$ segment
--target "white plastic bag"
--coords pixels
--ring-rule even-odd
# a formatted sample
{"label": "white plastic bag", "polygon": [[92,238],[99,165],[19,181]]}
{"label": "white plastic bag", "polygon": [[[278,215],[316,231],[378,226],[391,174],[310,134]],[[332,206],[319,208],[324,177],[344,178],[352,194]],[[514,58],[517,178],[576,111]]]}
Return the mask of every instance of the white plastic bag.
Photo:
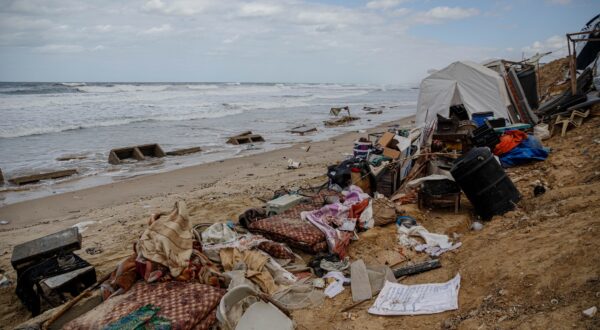
{"label": "white plastic bag", "polygon": [[539,124],[534,127],[534,136],[538,138],[540,140],[544,140],[549,138],[550,137],[550,133],[547,124]]}

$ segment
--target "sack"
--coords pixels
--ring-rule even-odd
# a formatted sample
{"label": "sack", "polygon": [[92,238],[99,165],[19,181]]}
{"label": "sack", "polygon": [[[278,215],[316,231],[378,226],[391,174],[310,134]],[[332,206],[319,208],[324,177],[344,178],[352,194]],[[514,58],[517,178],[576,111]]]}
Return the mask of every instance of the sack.
{"label": "sack", "polygon": [[374,222],[374,226],[382,226],[387,224],[392,223],[396,220],[397,215],[395,205],[393,202],[386,198],[374,198],[372,201],[372,206]]}

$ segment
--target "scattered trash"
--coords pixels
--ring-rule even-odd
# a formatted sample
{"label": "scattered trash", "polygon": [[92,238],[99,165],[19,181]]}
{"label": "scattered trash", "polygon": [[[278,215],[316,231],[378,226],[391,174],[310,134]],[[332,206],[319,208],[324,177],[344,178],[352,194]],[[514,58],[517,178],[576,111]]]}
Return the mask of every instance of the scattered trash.
{"label": "scattered trash", "polygon": [[73,227],[77,228],[79,233],[82,233],[86,231],[88,226],[89,226],[98,222],[95,221],[82,221],[84,222],[80,222],[72,226]]}
{"label": "scattered trash", "polygon": [[0,225],[6,225],[10,223],[9,221],[4,220],[0,220]]}
{"label": "scattered trash", "polygon": [[582,313],[583,315],[590,318],[593,318],[597,312],[597,308],[598,307],[594,306],[582,311]]}
{"label": "scattered trash", "polygon": [[394,269],[393,272],[395,278],[399,278],[403,276],[407,276],[421,273],[441,267],[440,259],[433,259],[425,262],[409,266],[403,267],[398,269]]}
{"label": "scattered trash", "polygon": [[325,280],[322,278],[316,278],[315,280],[314,278],[312,282],[314,287],[322,289],[325,288]]}
{"label": "scattered trash", "polygon": [[475,231],[479,231],[483,229],[483,224],[479,222],[476,221],[472,223],[471,228],[471,229]]}
{"label": "scattered trash", "polygon": [[546,189],[543,184],[536,184],[534,187],[533,193],[535,197],[537,197],[545,193],[546,191]]}
{"label": "scattered trash", "polygon": [[2,274],[0,274],[0,287],[7,287],[11,285],[12,283],[12,281],[8,279],[8,277],[6,275]]}
{"label": "scattered trash", "polygon": [[440,313],[445,311],[458,309],[458,296],[461,278],[458,273],[453,279],[445,283],[426,284],[414,285],[405,285],[397,283],[386,282],[373,305],[368,311],[370,314],[381,315],[416,315]]}
{"label": "scattered trash", "polygon": [[323,278],[325,279],[330,278],[335,280],[325,289],[324,293],[330,298],[332,298],[336,296],[344,290],[343,283],[350,283],[350,279],[347,278],[340,272],[333,271],[335,272],[330,272],[326,274]]}
{"label": "scattered trash", "polygon": [[[451,243],[448,236],[446,235],[431,233],[422,226],[418,225],[408,228],[400,224],[397,228],[399,239],[399,243],[404,246],[408,247],[412,247],[419,252],[425,252],[432,256],[438,256],[446,252],[459,248],[463,244],[459,242],[455,244]],[[425,244],[420,243],[411,237],[412,236],[420,237],[425,240]]]}
{"label": "scattered trash", "polygon": [[288,169],[296,169],[300,168],[301,163],[293,160],[292,159],[288,159]]}
{"label": "scattered trash", "polygon": [[100,247],[89,247],[91,248],[88,248],[84,251],[88,254],[93,255],[99,254],[103,252],[103,249]]}

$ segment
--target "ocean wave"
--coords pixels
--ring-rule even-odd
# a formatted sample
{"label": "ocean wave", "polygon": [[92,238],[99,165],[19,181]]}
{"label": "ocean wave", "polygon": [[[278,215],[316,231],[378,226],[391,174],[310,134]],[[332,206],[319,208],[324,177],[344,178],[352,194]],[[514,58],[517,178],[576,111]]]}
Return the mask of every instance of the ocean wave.
{"label": "ocean wave", "polygon": [[0,94],[11,95],[25,95],[48,94],[54,94],[77,93],[83,93],[86,92],[76,87],[73,87],[60,84],[54,84],[50,85],[43,85],[31,87],[23,86],[24,87],[11,88],[0,90]]}
{"label": "ocean wave", "polygon": [[65,132],[93,128],[118,126],[136,123],[170,121],[186,121],[210,118],[216,118],[239,114],[245,111],[243,109],[230,108],[216,112],[190,113],[171,115],[162,114],[158,115],[101,121],[102,122],[82,123],[67,125],[43,127],[17,128],[0,131],[0,138],[13,138]]}

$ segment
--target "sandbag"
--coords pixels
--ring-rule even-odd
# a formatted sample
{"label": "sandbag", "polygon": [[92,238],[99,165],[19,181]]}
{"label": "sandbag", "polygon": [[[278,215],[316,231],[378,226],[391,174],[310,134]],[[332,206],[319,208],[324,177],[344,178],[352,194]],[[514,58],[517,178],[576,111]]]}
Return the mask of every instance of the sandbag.
{"label": "sandbag", "polygon": [[397,213],[396,211],[395,204],[387,198],[376,198],[372,200],[372,206],[374,222],[374,226],[382,226],[387,224],[392,223],[396,220]]}

